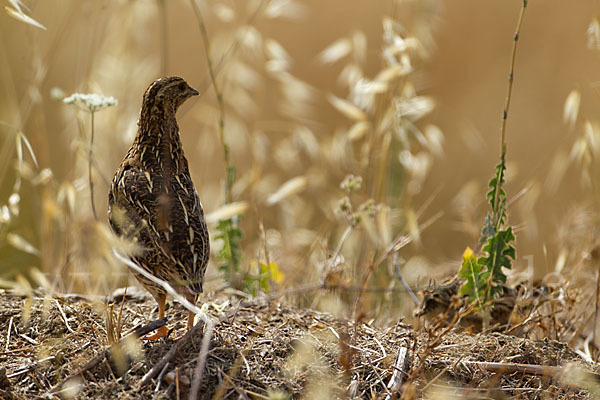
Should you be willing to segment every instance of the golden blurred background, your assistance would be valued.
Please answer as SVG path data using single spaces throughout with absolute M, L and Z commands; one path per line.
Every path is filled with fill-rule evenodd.
M 506 95 L 513 36 L 521 1 L 428 0 L 416 1 L 199 1 L 225 105 L 225 134 L 237 172 L 233 198 L 249 206 L 242 217 L 244 265 L 249 269 L 254 259 L 276 262 L 284 277 L 281 287 L 295 287 L 324 280 L 359 283 L 367 275 L 372 287 L 399 288 L 392 267 L 384 261 L 372 275 L 365 273 L 395 237 L 405 235 L 410 243 L 397 251 L 406 277 L 413 286 L 456 272 L 465 246 L 475 246 L 487 209 L 484 194 L 500 155 L 500 119 Z M 13 281 L 20 273 L 31 278 L 33 267 L 51 279 L 75 271 L 125 271 L 110 255 L 111 239 L 106 222 L 106 198 L 111 177 L 134 138 L 142 94 L 149 83 L 162 75 L 180 75 L 203 94 L 183 106 L 178 115 L 184 147 L 196 186 L 208 215 L 223 205 L 224 164 L 217 126 L 220 114 L 208 72 L 199 22 L 189 2 L 183 0 L 26 1 L 22 11 L 46 28 L 42 29 L 0 12 L 0 206 L 5 204 L 0 231 L 0 277 Z M 518 46 L 512 102 L 508 120 L 508 198 L 517 198 L 508 213 L 517 233 L 517 270 L 540 277 L 563 268 L 585 268 L 597 241 L 596 164 L 598 91 L 597 2 L 529 1 Z M 94 153 L 95 197 L 100 223 L 94 223 L 90 207 L 87 171 L 91 114 L 60 101 L 61 93 L 98 93 L 118 99 L 118 106 L 95 112 Z M 366 217 L 340 247 L 343 259 L 332 259 L 348 225 L 337 209 L 345 194 L 339 185 L 348 173 L 363 177 L 362 189 L 349 197 L 355 210 L 371 198 L 377 206 L 372 217 Z M 221 285 L 214 254 L 208 271 L 209 289 Z M 29 140 L 39 166 L 35 164 L 18 132 Z M 566 109 L 573 123 L 565 122 L 565 102 L 571 92 L 574 103 Z M 391 66 L 409 69 L 387 79 Z

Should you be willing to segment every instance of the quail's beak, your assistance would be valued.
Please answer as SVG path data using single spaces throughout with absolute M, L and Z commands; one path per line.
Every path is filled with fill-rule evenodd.
M 199 95 L 199 92 L 193 88 L 191 87 L 190 86 L 187 92 L 189 93 L 187 93 L 188 97 Z

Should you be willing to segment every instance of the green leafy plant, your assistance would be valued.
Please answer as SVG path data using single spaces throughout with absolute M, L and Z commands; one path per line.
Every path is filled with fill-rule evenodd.
M 457 276 L 466 280 L 458 294 L 468 296 L 470 301 L 478 301 L 480 307 L 484 307 L 487 303 L 501 295 L 503 290 L 501 284 L 505 283 L 507 278 L 502 268 L 512 269 L 512 262 L 515 258 L 515 249 L 511 242 L 515 240 L 511 226 L 506 225 L 507 216 L 506 211 L 506 194 L 503 188 L 505 181 L 505 152 L 502 152 L 501 161 L 496 168 L 496 174 L 489 183 L 490 188 L 487 195 L 491 210 L 486 217 L 480 241 L 483 246 L 482 255 L 477 257 L 469 247 L 463 254 L 463 263 Z
M 217 234 L 216 238 L 223 240 L 223 245 L 217 254 L 219 262 L 218 268 L 222 273 L 225 281 L 237 287 L 239 279 L 238 275 L 243 254 L 242 253 L 241 241 L 243 238 L 243 233 L 240 227 L 240 216 L 219 220 L 217 226 Z M 231 194 L 231 189 L 235 180 L 236 173 L 235 166 L 229 165 L 228 152 L 228 146 L 224 142 L 224 153 L 226 156 L 226 169 L 227 173 L 225 185 L 225 204 L 232 203 Z
M 242 257 L 241 242 L 243 235 L 238 223 L 237 218 L 218 220 L 216 238 L 223 240 L 223 245 L 217 254 L 219 261 L 218 269 L 221 271 L 226 282 L 233 283 L 237 280 L 236 276 L 239 271 Z
M 245 291 L 255 297 L 257 296 L 259 291 L 266 293 L 270 293 L 272 289 L 271 282 L 281 283 L 283 279 L 283 275 L 277 263 L 273 262 L 268 262 L 266 263 L 261 261 L 253 260 L 251 263 L 251 270 L 257 271 L 257 275 L 248 274 L 245 278 Z
M 527 4 L 527 0 L 523 0 L 516 30 L 514 34 L 509 76 L 508 91 L 502 116 L 501 131 L 501 161 L 496 167 L 496 174 L 489 183 L 487 198 L 491 208 L 486 217 L 482 231 L 480 242 L 483 247 L 478 258 L 468 246 L 463 255 L 463 262 L 458 274 L 459 278 L 465 279 L 465 283 L 460 288 L 459 295 L 469 297 L 470 302 L 478 302 L 479 309 L 483 311 L 486 324 L 489 320 L 490 302 L 503 294 L 503 285 L 507 278 L 503 269 L 512 269 L 512 263 L 516 256 L 515 247 L 511 244 L 515 239 L 511 226 L 507 224 L 507 211 L 506 193 L 504 189 L 506 165 L 506 124 L 511 98 L 517 45 L 525 11 Z

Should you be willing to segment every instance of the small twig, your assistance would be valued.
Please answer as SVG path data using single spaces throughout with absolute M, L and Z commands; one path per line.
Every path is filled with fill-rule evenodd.
M 121 320 L 122 320 L 123 309 L 127 293 L 127 287 L 125 287 L 120 307 L 117 321 L 116 334 L 119 339 L 121 338 L 122 328 Z
M 73 334 L 77 333 L 71 328 L 69 324 L 66 316 L 58 300 L 56 299 L 54 299 L 58 309 L 65 323 L 67 330 Z
M 395 252 L 393 258 L 394 271 L 397 277 L 400 281 L 403 286 L 409 294 L 416 306 L 420 306 L 420 302 L 419 300 L 410 287 L 404 278 L 397 261 L 398 256 Z
M 27 365 L 22 369 L 9 375 L 7 375 L 7 378 L 13 378 L 28 372 L 34 368 L 38 365 L 44 362 L 53 360 L 57 357 L 53 356 L 50 356 L 45 358 Z
M 401 233 L 394 239 L 394 241 L 389 244 L 381 255 L 377 259 L 373 265 L 377 266 L 382 262 L 383 262 L 388 255 L 393 251 L 397 251 L 411 242 L 412 238 L 408 235 Z M 440 211 L 424 222 L 419 225 L 419 232 L 422 232 L 443 216 L 443 212 Z
M 39 347 L 40 343 L 28 336 L 24 334 L 20 333 L 19 332 L 19 336 L 20 336 L 27 341 L 32 344 Z
M 112 344 L 119 340 L 115 338 L 114 316 L 113 315 L 113 304 L 111 303 L 105 311 L 106 326 L 106 330 L 107 340 L 108 344 Z
M 112 378 L 112 379 L 116 381 L 117 379 L 114 373 L 113 368 L 112 368 L 108 359 L 108 358 L 105 357 L 103 361 L 105 363 L 108 370 Z
M 212 398 L 215 399 L 221 399 L 225 397 L 226 390 L 228 389 L 229 383 L 241 396 L 246 394 L 239 393 L 238 389 L 233 382 L 229 375 L 226 374 L 228 379 L 220 382 L 219 386 L 216 389 Z M 235 345 L 235 342 L 232 342 L 237 352 L 238 352 L 238 356 L 229 370 L 232 377 L 237 376 L 241 363 L 242 359 L 246 361 L 243 355 Z M 225 374 L 220 367 L 218 369 L 219 374 Z
M 396 362 L 394 366 L 394 371 L 386 388 L 393 393 L 401 393 L 401 388 L 405 377 L 408 377 L 408 372 L 410 365 L 410 360 L 408 348 L 403 346 L 399 348 L 398 356 Z M 390 394 L 385 397 L 385 400 L 390 400 L 393 396 Z
M 37 350 L 37 346 L 30 346 L 26 347 L 9 350 L 4 352 L 0 352 L 0 356 L 11 355 L 15 353 L 28 352 L 38 351 Z
M 154 390 L 155 393 L 153 397 L 155 399 L 158 397 L 159 391 L 162 381 L 170 366 L 170 362 L 167 362 L 158 376 L 156 386 Z
M 448 364 L 448 365 L 432 378 L 422 389 L 423 392 L 425 393 L 428 388 L 432 385 L 443 375 L 452 367 L 452 364 Z
M 246 372 L 249 377 L 250 374 L 251 373 L 249 364 L 246 358 L 244 353 L 246 353 L 248 349 L 249 348 L 247 348 L 240 352 L 239 353 L 239 354 L 243 361 L 246 367 Z
M 273 398 L 272 397 L 266 396 L 250 390 L 246 389 L 244 389 L 244 391 L 245 393 L 257 398 L 265 400 L 269 400 Z
M 93 213 L 95 220 L 98 220 L 98 218 L 95 206 L 94 194 L 93 175 L 92 171 L 93 167 L 93 153 L 94 131 L 95 133 L 94 126 L 94 118 L 95 112 L 90 109 L 91 121 L 91 131 L 90 144 L 88 156 L 88 173 L 90 193 L 91 205 Z
M 240 396 L 241 398 L 245 399 L 249 399 L 246 393 L 243 389 L 238 388 L 235 384 L 232 378 L 222 370 L 219 367 L 219 372 L 231 386 Z
M 9 322 L 9 324 L 6 339 L 5 351 L 8 352 L 9 343 L 10 341 L 12 328 L 13 320 L 14 316 L 11 316 Z
M 83 372 L 81 372 L 81 378 L 85 385 L 86 385 L 88 392 L 90 392 L 92 391 L 91 388 L 88 383 L 87 379 L 85 377 Z M 93 376 L 92 377 L 93 379 Z
M 204 327 L 205 323 L 201 320 L 189 331 L 182 337 L 176 341 L 172 348 L 168 351 L 166 355 L 155 364 L 151 370 L 147 372 L 141 380 L 138 386 L 138 390 L 140 390 L 163 370 L 165 366 L 172 360 L 181 349 L 196 333 L 200 328 Z
M 514 335 L 517 330 L 527 325 L 532 322 L 537 323 L 541 321 L 542 317 L 540 316 L 529 315 L 527 318 L 520 323 L 513 326 L 507 325 L 507 329 L 503 332 L 507 335 Z
M 364 355 L 366 356 L 364 356 L 368 363 L 371 367 L 377 377 L 378 380 L 381 385 L 384 389 L 388 397 L 389 396 L 391 399 L 392 394 L 388 388 L 383 381 L 381 376 L 374 366 L 370 360 L 368 356 Z
M 194 372 L 194 377 L 191 386 L 190 396 L 190 400 L 196 400 L 198 395 L 199 390 L 202 380 L 204 372 L 204 367 L 208 353 L 209 348 L 210 340 L 203 340 L 196 368 Z M 207 329 L 205 333 L 205 337 L 212 337 L 212 332 L 214 328 L 214 324 L 210 323 L 212 324 L 207 325 Z
M 330 262 L 328 263 L 328 267 L 326 271 L 325 272 L 324 276 L 327 276 L 334 264 L 343 247 L 343 246 L 349 237 L 353 230 L 353 226 L 349 225 L 345 230 L 342 235 L 339 242 L 337 247 L 333 254 L 330 258 Z
M 382 351 L 382 355 L 376 360 L 373 362 L 377 362 L 383 359 L 387 358 L 387 354 L 384 347 L 378 339 L 374 335 L 373 339 L 378 345 L 381 351 Z

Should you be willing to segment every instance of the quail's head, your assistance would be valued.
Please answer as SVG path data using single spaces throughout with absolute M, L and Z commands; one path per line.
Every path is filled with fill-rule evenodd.
M 188 98 L 200 94 L 195 89 L 188 85 L 186 81 L 179 77 L 173 76 L 171 77 L 164 77 L 156 80 L 149 86 L 144 95 L 144 106 L 153 106 L 163 108 L 169 111 L 176 112 L 180 105 Z

